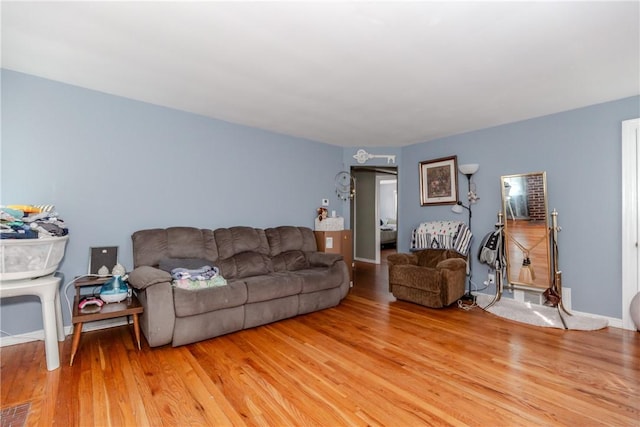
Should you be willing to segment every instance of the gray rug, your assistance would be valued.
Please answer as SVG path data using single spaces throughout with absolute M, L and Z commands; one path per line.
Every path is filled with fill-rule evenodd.
M 537 326 L 565 329 L 562 320 L 563 318 L 568 329 L 575 330 L 595 330 L 604 328 L 608 326 L 608 322 L 606 319 L 574 314 L 570 316 L 563 312 L 561 318 L 557 308 L 534 304 L 526 302 L 520 302 L 503 296 L 499 301 L 486 310 L 495 315 L 512 320 Z M 486 307 L 492 300 L 493 296 L 482 294 L 477 295 L 477 304 L 481 307 Z

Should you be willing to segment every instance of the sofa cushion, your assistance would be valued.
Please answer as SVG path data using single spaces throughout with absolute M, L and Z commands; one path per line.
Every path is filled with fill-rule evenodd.
M 244 252 L 227 259 L 218 260 L 217 265 L 222 276 L 228 279 L 250 277 L 269 274 L 274 271 L 271 259 L 265 255 L 254 252 Z
M 176 317 L 185 317 L 227 308 L 239 306 L 245 304 L 247 300 L 247 287 L 243 281 L 231 281 L 225 286 L 213 287 L 196 290 L 188 290 L 177 288 L 173 289 L 175 311 Z
M 302 281 L 302 293 L 308 293 L 338 287 L 342 284 L 343 277 L 342 270 L 339 264 L 329 268 L 312 268 L 291 272 L 291 274 L 299 277 Z
M 302 288 L 302 281 L 299 277 L 287 272 L 277 272 L 267 275 L 257 276 L 244 279 L 247 289 L 247 303 L 251 303 L 270 300 L 299 294 Z
M 310 265 L 307 259 L 305 252 L 298 250 L 294 250 L 290 251 L 284 252 L 278 255 L 273 257 L 272 260 L 274 271 L 293 271 L 308 268 Z

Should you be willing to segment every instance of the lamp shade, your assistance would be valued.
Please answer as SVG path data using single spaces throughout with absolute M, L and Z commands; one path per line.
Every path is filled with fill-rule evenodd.
M 461 205 L 459 204 L 455 204 L 451 209 L 454 213 L 459 214 L 461 214 L 463 211 L 463 209 Z
M 459 165 L 458 170 L 463 174 L 468 175 L 472 175 L 477 172 L 479 168 L 479 164 L 462 164 L 464 165 Z

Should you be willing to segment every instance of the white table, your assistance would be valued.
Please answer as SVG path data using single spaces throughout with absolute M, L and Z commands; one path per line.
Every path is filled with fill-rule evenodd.
M 35 295 L 40 298 L 42 309 L 43 325 L 45 337 L 45 348 L 47 369 L 50 371 L 59 368 L 60 364 L 58 341 L 63 342 L 65 338 L 59 292 L 58 291 L 61 279 L 52 275 L 33 279 L 0 281 L 0 298 L 11 297 L 25 295 Z

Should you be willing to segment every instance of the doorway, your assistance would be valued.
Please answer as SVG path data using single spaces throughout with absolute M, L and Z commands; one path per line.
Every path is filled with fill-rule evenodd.
M 381 260 L 381 249 L 383 245 L 386 249 L 394 248 L 397 241 L 397 210 L 398 202 L 397 179 L 397 167 L 351 166 L 351 173 L 355 183 L 355 194 L 351 202 L 351 222 L 353 231 L 354 251 L 354 259 L 358 261 L 380 264 Z

